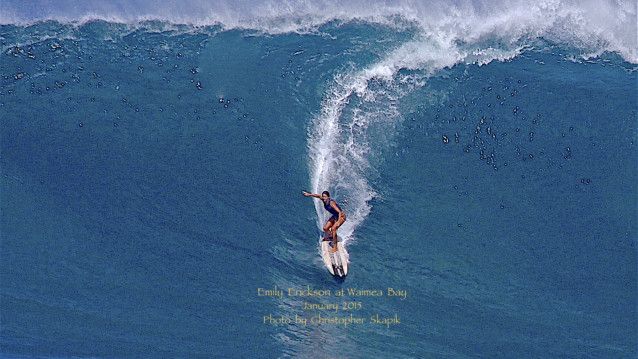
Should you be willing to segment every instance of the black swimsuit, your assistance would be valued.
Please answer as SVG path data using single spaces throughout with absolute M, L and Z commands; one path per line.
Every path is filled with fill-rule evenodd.
M 331 202 L 334 202 L 336 207 L 340 209 L 340 208 L 336 202 L 336 201 L 333 200 L 331 198 L 328 203 L 324 203 L 324 207 L 327 211 L 331 213 L 332 215 L 330 219 L 333 220 L 337 221 L 339 217 L 339 212 L 331 206 Z

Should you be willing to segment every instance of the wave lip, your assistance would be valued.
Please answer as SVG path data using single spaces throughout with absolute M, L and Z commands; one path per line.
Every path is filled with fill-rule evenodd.
M 627 62 L 638 63 L 637 15 L 636 2 L 631 0 L 582 1 L 568 0 L 542 0 L 535 3 L 524 1 L 457 1 L 451 4 L 443 0 L 421 3 L 405 0 L 386 1 L 382 3 L 360 0 L 343 3 L 325 0 L 321 1 L 281 2 L 276 1 L 220 0 L 211 2 L 193 1 L 187 4 L 179 2 L 164 2 L 160 4 L 146 0 L 118 1 L 114 2 L 63 0 L 54 3 L 43 0 L 30 1 L 7 0 L 0 3 L 0 24 L 29 24 L 45 20 L 80 23 L 95 20 L 123 23 L 136 23 L 153 20 L 197 26 L 218 25 L 225 29 L 251 29 L 271 34 L 295 32 L 305 33 L 312 32 L 331 21 L 345 22 L 362 21 L 402 29 L 409 25 L 419 27 L 423 36 L 444 36 L 460 43 L 479 43 L 487 41 L 509 45 L 525 42 L 529 39 L 544 38 L 582 50 L 585 56 L 596 56 L 606 51 L 619 53 Z

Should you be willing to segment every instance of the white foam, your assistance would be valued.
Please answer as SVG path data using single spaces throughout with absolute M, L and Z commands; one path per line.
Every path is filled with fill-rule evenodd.
M 369 203 L 377 194 L 368 181 L 375 170 L 370 161 L 390 145 L 397 125 L 402 118 L 395 103 L 405 94 L 422 85 L 425 74 L 399 74 L 400 69 L 416 68 L 429 61 L 436 64 L 439 68 L 454 64 L 455 58 L 442 56 L 443 60 L 429 52 L 432 48 L 410 43 L 400 47 L 384 59 L 366 68 L 337 76 L 333 84 L 325 95 L 320 112 L 313 122 L 309 134 L 309 150 L 312 192 L 319 193 L 327 189 L 337 198 L 347 214 L 347 220 L 339 230 L 339 234 L 346 244 L 353 239 L 355 230 L 370 213 L 371 207 Z M 320 229 L 327 217 L 321 202 L 316 201 L 317 224 Z M 418 49 L 423 50 L 419 58 L 411 50 Z
M 0 23 L 26 24 L 45 19 L 81 23 L 97 19 L 113 22 L 132 23 L 150 20 L 156 20 L 196 26 L 219 25 L 226 29 L 251 29 L 272 34 L 295 32 L 311 33 L 330 21 L 346 22 L 359 20 L 404 29 L 407 24 L 420 28 L 423 38 L 445 38 L 449 44 L 472 44 L 499 43 L 493 48 L 523 46 L 527 40 L 541 37 L 582 49 L 587 53 L 616 52 L 629 62 L 638 63 L 637 15 L 636 0 L 542 0 L 532 3 L 523 0 L 473 1 L 462 0 L 451 2 L 442 0 L 419 3 L 409 0 L 388 0 L 381 3 L 370 0 L 354 0 L 346 2 L 328 1 L 278 1 L 270 0 L 254 1 L 242 0 L 171 2 L 158 3 L 150 0 L 116 1 L 107 2 L 91 0 L 80 3 L 72 0 L 26 2 L 15 0 L 0 1 Z M 441 45 L 445 41 L 435 41 Z

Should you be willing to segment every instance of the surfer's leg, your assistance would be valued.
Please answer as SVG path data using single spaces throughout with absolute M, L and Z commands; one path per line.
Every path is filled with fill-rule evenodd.
M 337 235 L 337 229 L 345 222 L 346 218 L 345 214 L 342 214 L 334 224 L 331 228 L 333 245 L 334 247 L 334 251 L 338 250 L 337 249 L 338 236 Z
M 331 229 L 335 222 L 334 218 L 331 217 L 326 223 L 323 228 L 324 233 L 325 235 L 324 240 L 328 240 L 331 239 Z

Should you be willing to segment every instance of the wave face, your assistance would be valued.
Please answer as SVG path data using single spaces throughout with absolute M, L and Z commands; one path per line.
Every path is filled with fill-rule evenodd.
M 522 2 L 386 3 L 382 8 L 363 1 L 340 5 L 330 2 L 223 2 L 165 3 L 158 8 L 146 2 L 36 2 L 0 4 L 0 93 L 2 192 L 2 256 L 0 352 L 17 356 L 191 356 L 211 354 L 222 357 L 340 356 L 345 352 L 361 357 L 494 356 L 578 356 L 629 357 L 636 355 L 636 164 L 636 3 L 547 1 L 532 5 Z M 304 315 L 301 298 L 259 298 L 257 288 L 309 286 L 318 288 L 408 289 L 409 296 L 400 304 L 388 298 L 361 298 L 363 316 L 397 314 L 403 318 L 400 326 L 324 326 L 264 325 L 263 315 Z M 332 192 L 349 216 L 340 233 L 351 254 L 351 273 L 344 283 L 330 280 L 315 250 L 326 214 L 320 204 L 300 196 L 303 189 Z M 236 332 L 253 339 L 238 347 Z

